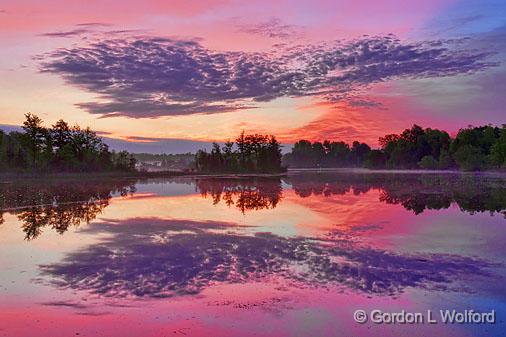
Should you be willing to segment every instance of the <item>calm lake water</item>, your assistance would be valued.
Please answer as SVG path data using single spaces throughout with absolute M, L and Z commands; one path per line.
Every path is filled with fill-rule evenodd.
M 467 175 L 306 173 L 280 178 L 189 178 L 142 180 L 110 180 L 21 181 L 0 183 L 0 336 L 344 336 L 504 336 L 506 329 L 506 180 L 500 177 Z M 353 315 L 356 309 L 370 311 L 426 313 L 430 309 L 437 320 L 441 309 L 488 311 L 495 310 L 496 324 L 395 324 L 355 323 Z

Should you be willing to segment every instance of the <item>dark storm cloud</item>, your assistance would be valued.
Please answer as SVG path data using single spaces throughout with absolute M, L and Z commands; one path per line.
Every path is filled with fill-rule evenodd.
M 105 117 L 126 116 L 135 118 L 227 112 L 254 107 L 256 102 L 263 102 L 282 97 L 318 96 L 333 101 L 346 99 L 371 84 L 398 78 L 415 78 L 440 77 L 473 73 L 497 65 L 486 59 L 493 53 L 474 49 L 470 50 L 463 49 L 461 41 L 453 40 L 412 43 L 403 42 L 390 35 L 377 37 L 365 37 L 353 41 L 294 47 L 275 53 L 220 52 L 209 50 L 195 40 L 184 40 L 150 37 L 140 37 L 105 39 L 84 46 L 58 50 L 41 56 L 42 71 L 62 75 L 69 83 L 99 95 L 100 102 L 80 102 L 79 106 L 89 112 Z

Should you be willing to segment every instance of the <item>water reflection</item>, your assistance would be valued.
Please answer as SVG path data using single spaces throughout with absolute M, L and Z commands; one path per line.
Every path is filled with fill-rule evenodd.
M 242 179 L 221 179 L 206 178 L 202 179 L 196 179 L 196 187 L 203 197 L 207 198 L 209 196 L 215 205 L 222 201 L 229 206 L 234 206 L 243 213 L 247 211 L 265 209 L 270 209 L 275 208 L 282 198 L 282 190 L 280 178 L 264 178 Z
M 380 174 L 310 174 L 306 173 L 281 179 L 277 178 L 220 179 L 212 178 L 184 179 L 185 184 L 195 184 L 195 188 L 205 198 L 209 198 L 214 205 L 222 202 L 243 212 L 275 208 L 283 199 L 283 183 L 290 185 L 298 197 L 307 198 L 313 195 L 333 196 L 351 193 L 358 195 L 374 190 L 380 190 L 380 201 L 389 204 L 398 204 L 418 215 L 427 209 L 447 209 L 454 203 L 463 211 L 470 213 L 481 212 L 499 213 L 506 217 L 506 180 L 498 178 L 457 175 L 420 175 L 406 174 L 402 175 Z M 27 240 L 37 238 L 42 232 L 43 228 L 50 228 L 62 234 L 70 227 L 90 222 L 108 206 L 113 194 L 126 195 L 135 193 L 135 181 L 127 180 L 110 179 L 84 183 L 73 180 L 44 183 L 40 182 L 21 182 L 0 184 L 0 225 L 3 221 L 3 213 L 7 212 L 17 215 Z
M 176 295 L 195 294 L 218 282 L 240 283 L 273 277 L 293 282 L 299 286 L 341 286 L 363 293 L 379 295 L 396 295 L 408 287 L 428 289 L 467 291 L 457 280 L 490 276 L 490 268 L 498 266 L 480 259 L 448 254 L 400 254 L 361 245 L 356 242 L 338 237 L 319 238 L 299 237 L 283 237 L 268 233 L 245 234 L 240 232 L 230 233 L 230 225 L 210 221 L 202 222 L 179 220 L 141 219 L 130 219 L 115 223 L 90 224 L 84 231 L 96 234 L 105 233 L 109 234 L 103 242 L 69 254 L 63 261 L 41 267 L 44 274 L 61 287 L 88 291 L 105 296 L 118 297 L 132 296 L 139 297 L 168 297 Z
M 327 196 L 351 193 L 358 195 L 374 189 L 380 191 L 380 201 L 389 204 L 399 204 L 418 215 L 428 209 L 445 209 L 450 207 L 452 203 L 456 203 L 462 211 L 470 213 L 481 212 L 500 213 L 506 217 L 506 180 L 502 178 L 485 176 L 461 175 L 435 175 L 425 174 L 421 175 L 409 174 L 341 174 L 337 173 L 323 174 L 303 174 L 290 176 L 287 180 L 292 186 L 297 195 L 304 198 L 314 195 L 322 195 Z
M 353 309 L 370 307 L 388 309 L 437 310 L 453 303 L 463 308 L 504 311 L 504 218 L 466 214 L 477 211 L 504 212 L 504 180 L 466 177 L 304 174 L 272 179 L 238 179 L 185 178 L 138 181 L 110 180 L 4 184 L 0 186 L 1 205 L 6 221 L 0 228 L 1 301 L 0 316 L 7 317 L 0 330 L 10 336 L 31 335 L 36 330 L 42 335 L 93 335 L 102 330 L 107 335 L 173 335 L 182 328 L 190 328 L 188 335 L 214 336 L 265 335 L 270 335 L 255 322 L 265 322 L 274 336 L 291 335 L 300 330 L 303 335 L 367 335 L 371 330 L 357 331 L 352 319 Z M 404 326 L 383 332 L 384 336 L 404 334 Z M 20 225 L 32 242 L 22 244 Z M 427 209 L 446 208 L 450 210 L 416 215 Z M 439 325 L 437 335 L 448 335 L 445 325 Z M 51 235 L 50 230 L 61 233 L 79 223 L 63 236 Z
M 72 226 L 77 226 L 82 223 L 90 223 L 103 209 L 109 205 L 109 201 L 114 194 L 126 195 L 135 192 L 134 182 L 121 180 L 106 180 L 97 182 L 91 181 L 84 183 L 74 180 L 47 183 L 29 182 L 5 183 L 0 185 L 0 220 L 3 220 L 3 212 L 16 214 L 21 223 L 22 229 L 25 233 L 25 239 L 29 240 L 37 238 L 42 232 L 44 228 L 50 228 L 61 234 L 68 230 Z

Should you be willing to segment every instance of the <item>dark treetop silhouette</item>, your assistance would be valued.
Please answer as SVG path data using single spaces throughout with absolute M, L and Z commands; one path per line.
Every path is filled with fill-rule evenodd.
M 210 154 L 203 150 L 198 151 L 195 157 L 196 167 L 199 172 L 217 172 L 244 173 L 248 172 L 271 173 L 276 173 L 283 172 L 284 168 L 281 165 L 281 146 L 274 136 L 260 135 L 256 134 L 252 135 L 245 135 L 243 131 L 235 142 L 227 141 L 222 149 L 217 143 L 214 143 Z
M 404 130 L 401 134 L 390 134 L 378 139 L 382 149 L 373 150 L 367 144 L 356 141 L 350 146 L 343 142 L 333 142 L 326 140 L 322 142 L 313 142 L 302 140 L 296 142 L 291 153 L 284 155 L 283 162 L 290 167 L 348 167 L 389 168 L 399 168 L 412 169 L 416 168 L 429 169 L 447 169 L 476 170 L 506 168 L 506 124 L 501 128 L 490 126 L 475 127 L 471 126 L 460 130 L 453 140 L 446 131 L 428 128 L 424 129 L 417 125 L 413 125 L 411 129 Z
M 0 171 L 12 171 L 21 172 L 25 171 L 52 172 L 130 171 L 135 169 L 135 159 L 124 150 L 118 153 L 109 151 L 108 147 L 97 134 L 88 128 L 83 129 L 78 126 L 70 127 L 63 119 L 56 122 L 51 128 L 47 128 L 42 125 L 43 121 L 37 116 L 29 113 L 25 115 L 26 119 L 23 125 L 24 133 L 14 132 L 6 134 L 0 130 Z

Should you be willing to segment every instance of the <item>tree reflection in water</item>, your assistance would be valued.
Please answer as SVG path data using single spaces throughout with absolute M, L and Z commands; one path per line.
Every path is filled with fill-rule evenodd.
M 408 287 L 464 291 L 462 283 L 470 278 L 489 277 L 496 265 L 480 259 L 448 254 L 402 254 L 376 248 L 363 246 L 338 233 L 325 239 L 304 237 L 283 237 L 268 233 L 248 234 L 241 232 L 238 225 L 212 221 L 198 222 L 186 220 L 128 219 L 114 223 L 89 222 L 106 207 L 114 193 L 125 194 L 134 192 L 133 181 L 107 180 L 88 184 L 69 181 L 53 184 L 5 184 L 0 187 L 0 209 L 18 215 L 28 240 L 37 237 L 44 227 L 51 227 L 63 234 L 70 226 L 85 222 L 91 223 L 81 231 L 96 233 L 110 233 L 103 241 L 70 254 L 61 262 L 41 267 L 43 273 L 58 281 L 59 286 L 88 291 L 107 296 L 163 297 L 198 293 L 215 282 L 238 283 L 269 277 L 275 277 L 304 286 L 341 286 L 366 294 L 396 295 Z M 454 202 L 464 211 L 475 212 L 486 211 L 505 214 L 506 206 L 505 180 L 485 177 L 420 175 L 373 175 L 306 174 L 286 177 L 283 183 L 290 184 L 299 197 L 340 195 L 351 192 L 359 195 L 375 188 L 380 191 L 380 201 L 400 205 L 417 214 L 425 210 L 447 208 Z M 206 179 L 195 179 L 196 187 L 204 197 L 211 196 L 213 203 L 224 202 L 244 212 L 275 208 L 282 199 L 282 183 L 280 179 Z
M 374 190 L 380 190 L 380 201 L 389 204 L 399 204 L 418 215 L 427 209 L 445 209 L 450 207 L 452 203 L 456 203 L 462 211 L 472 213 L 479 212 L 502 213 L 506 218 L 506 180 L 498 177 L 464 175 L 404 174 L 340 174 L 335 172 L 327 174 L 323 173 L 317 174 L 304 173 L 290 176 L 284 179 L 286 183 L 290 184 L 298 196 L 304 198 L 314 195 L 332 196 L 353 193 L 357 195 Z M 282 191 L 281 180 L 277 178 L 237 179 L 228 179 L 206 178 L 196 180 L 196 188 L 205 198 L 210 197 L 215 205 L 222 201 L 229 206 L 234 206 L 244 212 L 254 210 L 275 208 L 282 199 Z
M 465 291 L 465 287 L 459 281 L 491 276 L 490 268 L 497 266 L 479 259 L 447 254 L 399 254 L 375 248 L 361 246 L 342 239 L 292 238 L 283 237 L 268 233 L 259 233 L 252 235 L 230 233 L 231 226 L 221 223 L 147 219 L 133 219 L 114 223 L 92 224 L 84 229 L 86 232 L 111 234 L 104 241 L 68 255 L 62 262 L 41 266 L 43 274 L 50 277 L 57 286 L 88 291 L 105 296 L 118 297 L 132 296 L 139 297 L 165 297 L 197 293 L 217 282 L 240 283 L 272 277 L 283 279 L 301 286 L 342 286 L 358 292 L 379 295 L 396 295 L 408 287 L 428 289 Z
M 452 203 L 456 203 L 462 211 L 470 213 L 481 212 L 500 213 L 506 217 L 506 180 L 500 177 L 446 174 L 442 175 L 430 174 L 393 174 L 389 173 L 377 174 L 354 174 L 334 173 L 306 174 L 289 176 L 287 182 L 291 184 L 296 194 L 304 198 L 313 195 L 343 195 L 351 192 L 357 195 L 374 190 L 380 190 L 380 201 L 389 204 L 400 204 L 406 209 L 418 214 L 427 209 L 445 209 L 450 207 Z
M 380 201 L 390 204 L 399 204 L 418 215 L 427 209 L 444 209 L 455 203 L 464 211 L 471 213 L 488 211 L 492 214 L 499 213 L 506 217 L 506 181 L 502 178 L 494 178 L 485 176 L 412 174 L 395 175 L 389 174 L 313 174 L 305 173 L 284 178 L 284 182 L 291 185 L 297 196 L 304 198 L 314 195 L 332 196 L 350 193 L 359 194 L 374 190 L 380 190 Z M 135 180 L 104 179 L 99 181 L 91 181 L 85 184 L 75 180 L 44 183 L 29 182 L 0 184 L 0 225 L 3 221 L 3 212 L 9 212 L 17 215 L 28 240 L 38 237 L 46 226 L 63 234 L 69 227 L 90 222 L 107 206 L 112 195 L 117 194 L 124 195 L 135 192 Z M 194 181 L 197 190 L 205 198 L 210 197 L 215 205 L 221 201 L 244 212 L 275 208 L 282 200 L 283 190 L 280 178 L 251 178 L 235 179 L 199 178 Z
M 91 181 L 87 183 L 75 180 L 62 181 L 45 183 L 29 182 L 19 182 L 0 185 L 0 218 L 3 218 L 3 212 L 15 213 L 22 224 L 22 228 L 25 233 L 25 239 L 30 240 L 38 237 L 46 227 L 53 229 L 62 235 L 71 226 L 77 226 L 82 223 L 90 223 L 103 209 L 109 205 L 109 201 L 114 194 L 126 195 L 135 191 L 134 182 L 130 181 L 109 179 L 98 182 Z
M 243 214 L 247 211 L 265 209 L 270 209 L 275 208 L 282 198 L 282 190 L 280 178 L 264 178 L 242 179 L 226 179 L 200 178 L 196 180 L 196 187 L 203 197 L 207 198 L 209 195 L 212 199 L 214 204 L 218 204 L 221 200 L 229 206 L 234 206 L 239 209 Z

